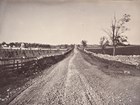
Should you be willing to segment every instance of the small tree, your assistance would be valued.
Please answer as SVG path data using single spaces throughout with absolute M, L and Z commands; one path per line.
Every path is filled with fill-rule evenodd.
M 102 51 L 103 55 L 105 53 L 105 49 L 108 44 L 109 46 L 109 42 L 108 39 L 104 36 L 100 38 L 100 44 Z
M 0 44 L 5 45 L 6 45 L 6 42 L 3 42 Z
M 81 43 L 83 47 L 83 51 L 87 45 L 87 41 L 86 40 L 82 40 Z
M 16 45 L 14 44 L 16 43 L 13 42 L 9 43 L 9 45 L 12 49 L 12 47 Z
M 122 43 L 127 42 L 127 37 L 122 34 L 127 31 L 128 31 L 128 28 L 126 28 L 125 24 L 130 21 L 130 15 L 128 14 L 124 14 L 123 17 L 117 20 L 116 16 L 114 16 L 113 20 L 112 18 L 112 23 L 110 28 L 112 28 L 108 30 L 104 30 L 109 36 L 111 40 L 113 47 L 113 57 L 115 55 L 116 51 L 116 46 L 120 45 Z

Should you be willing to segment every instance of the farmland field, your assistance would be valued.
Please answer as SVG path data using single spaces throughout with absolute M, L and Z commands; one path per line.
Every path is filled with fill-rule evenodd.
M 140 69 L 140 46 L 132 46 L 118 47 L 116 50 L 116 56 L 112 56 L 112 50 L 114 50 L 110 47 L 109 49 L 109 47 L 105 49 L 105 53 L 103 55 L 102 52 L 101 48 L 98 47 L 100 46 L 96 47 L 98 46 L 94 47 L 93 46 L 91 47 L 86 49 L 85 52 L 93 55 L 93 56 L 98 58 L 101 59 L 105 60 L 106 62 L 110 61 L 108 62 L 115 62 L 113 61 L 118 62 L 125 64 L 133 66 L 135 66 L 135 68 Z
M 50 55 L 61 54 L 67 50 L 68 49 L 41 49 L 43 50 L 39 49 L 31 49 L 33 50 L 27 49 L 0 49 L 0 58 L 13 58 L 17 57 L 15 58 L 22 57 L 37 57 L 41 55 Z
M 116 55 L 140 55 L 140 46 L 138 45 L 132 45 L 130 46 L 117 47 L 116 49 Z M 102 53 L 102 51 L 100 47 L 98 46 L 94 47 L 94 46 L 91 47 L 86 49 L 89 51 L 96 53 Z M 105 50 L 105 54 L 107 54 L 112 55 L 113 49 L 112 47 L 107 47 Z

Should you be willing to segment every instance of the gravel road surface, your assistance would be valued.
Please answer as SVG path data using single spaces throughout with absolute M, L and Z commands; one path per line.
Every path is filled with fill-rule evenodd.
M 138 76 L 112 76 L 105 73 L 101 70 L 98 64 L 92 64 L 85 60 L 82 54 L 75 48 L 73 53 L 68 57 L 62 61 L 47 70 L 45 70 L 42 76 L 34 79 L 35 82 L 29 87 L 20 94 L 13 100 L 8 104 L 10 105 L 140 105 L 140 77 Z

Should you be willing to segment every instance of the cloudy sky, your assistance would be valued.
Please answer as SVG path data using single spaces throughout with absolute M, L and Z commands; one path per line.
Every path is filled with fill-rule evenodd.
M 126 13 L 131 15 L 131 20 L 127 25 L 130 30 L 124 34 L 128 36 L 129 43 L 134 44 L 140 44 L 140 2 L 135 0 L 135 1 L 131 0 L 131 1 L 122 1 L 114 0 L 116 1 L 105 0 L 107 1 L 99 0 L 101 1 L 93 0 L 0 0 L 0 42 L 4 41 L 9 42 L 17 41 L 22 42 L 32 42 L 41 43 L 58 44 L 69 43 L 67 44 L 75 43 L 79 43 L 83 39 L 88 41 L 88 43 L 93 44 L 98 44 L 101 36 L 105 35 L 108 36 L 102 30 L 110 27 L 112 16 L 113 18 L 114 14 L 119 18 L 124 14 Z

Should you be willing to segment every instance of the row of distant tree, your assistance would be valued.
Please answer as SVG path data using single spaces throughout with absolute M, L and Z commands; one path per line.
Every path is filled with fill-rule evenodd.
M 55 47 L 66 48 L 70 46 L 66 44 L 56 46 L 52 46 L 48 44 L 42 44 L 36 43 L 32 43 L 18 42 L 13 42 L 9 43 L 3 42 L 1 43 L 0 44 L 1 46 L 5 47 L 9 47 L 13 48 L 11 47 L 24 48 L 48 48 Z
M 5 43 L 7 42 L 3 42 L 2 41 L 1 46 L 8 47 L 18 47 L 31 48 L 50 48 L 50 45 L 48 44 L 43 44 L 33 43 L 29 43 L 17 42 Z

